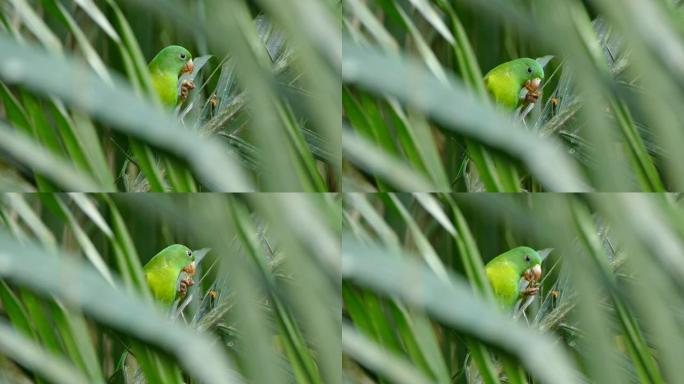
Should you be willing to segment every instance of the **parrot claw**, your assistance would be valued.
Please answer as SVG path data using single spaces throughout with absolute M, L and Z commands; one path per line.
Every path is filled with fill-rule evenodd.
M 534 267 L 524 271 L 522 276 L 526 283 L 523 288 L 521 286 L 521 292 L 520 297 L 524 300 L 529 297 L 535 296 L 539 290 L 539 282 L 541 279 L 541 268 L 539 265 L 535 265 Z
M 181 279 L 179 283 L 178 294 L 179 298 L 184 298 L 186 295 L 189 287 L 196 283 L 192 280 L 192 276 L 196 273 L 196 264 L 193 260 L 193 262 L 185 266 L 181 271 L 187 274 L 187 278 Z
M 523 271 L 523 277 L 526 281 L 531 282 L 534 280 L 534 276 L 531 270 L 530 269 Z
M 188 79 L 186 79 L 181 81 L 180 88 L 180 103 L 184 102 L 187 98 L 189 94 L 190 90 L 195 89 L 195 85 L 193 81 Z
M 180 281 L 178 292 L 179 293 L 179 297 L 185 297 L 187 293 L 187 291 L 190 286 L 194 285 L 194 282 L 191 277 L 187 279 L 184 279 Z
M 192 276 L 195 274 L 196 270 L 196 262 L 193 261 L 193 262 L 184 267 L 181 271 L 186 273 L 191 276 Z
M 535 93 L 529 92 L 531 93 L 528 93 L 525 99 L 525 102 L 528 104 L 536 103 L 540 95 L 536 91 Z
M 523 292 L 522 292 L 524 296 L 533 296 L 537 294 L 539 290 L 539 287 L 537 286 L 531 286 L 523 290 Z
M 536 103 L 542 93 L 539 90 L 539 83 L 538 78 L 534 80 L 529 80 L 525 82 L 524 87 L 527 91 L 524 100 L 524 104 L 529 104 Z

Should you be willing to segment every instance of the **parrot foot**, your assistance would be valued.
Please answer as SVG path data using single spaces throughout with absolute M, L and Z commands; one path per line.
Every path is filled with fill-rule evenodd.
M 187 98 L 189 94 L 190 90 L 195 89 L 195 85 L 193 81 L 188 79 L 184 79 L 186 80 L 182 80 L 180 87 L 180 103 L 184 102 Z
M 523 277 L 526 281 L 531 282 L 535 281 L 534 280 L 534 277 L 533 272 L 529 269 L 523 272 Z
M 532 296 L 537 294 L 539 290 L 539 287 L 537 286 L 529 286 L 529 287 L 524 289 L 522 292 L 523 296 Z
M 525 98 L 525 103 L 528 104 L 536 103 L 540 95 L 538 92 L 533 92 L 535 93 L 528 93 Z
M 194 282 L 191 277 L 187 279 L 184 279 L 180 281 L 179 287 L 178 291 L 179 297 L 185 297 L 187 293 L 188 288 L 193 285 L 194 285 Z
M 539 98 L 541 96 L 541 92 L 539 92 L 539 88 L 538 87 L 532 80 L 529 80 L 525 82 L 524 86 L 527 90 L 528 91 L 525 97 L 524 103 L 527 104 L 535 103 Z

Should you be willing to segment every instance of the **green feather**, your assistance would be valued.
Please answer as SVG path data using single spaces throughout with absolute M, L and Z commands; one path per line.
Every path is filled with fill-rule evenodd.
M 143 268 L 147 282 L 155 298 L 163 303 L 170 304 L 175 300 L 177 292 L 177 282 L 182 269 L 192 263 L 196 259 L 190 249 L 183 245 L 175 244 L 167 247 L 154 256 Z
M 163 104 L 172 107 L 176 105 L 178 98 L 178 79 L 182 70 L 192 59 L 190 52 L 183 47 L 175 45 L 164 47 L 152 60 L 148 66 L 151 76 L 152 82 Z
M 536 78 L 544 79 L 544 72 L 542 67 L 536 60 L 529 58 L 522 58 L 504 63 L 494 68 L 487 73 L 484 78 L 485 86 L 496 102 L 510 110 L 514 110 L 520 103 L 519 93 L 527 80 L 532 80 Z
M 542 263 L 541 256 L 534 249 L 527 247 L 517 247 L 506 252 L 494 258 L 485 266 L 485 270 L 497 300 L 502 309 L 511 310 L 520 296 L 520 290 L 519 283 L 524 271 Z

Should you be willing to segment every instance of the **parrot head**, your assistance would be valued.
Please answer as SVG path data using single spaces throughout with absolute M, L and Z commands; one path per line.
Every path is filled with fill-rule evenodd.
M 171 45 L 162 49 L 152 60 L 149 65 L 150 69 L 153 70 L 170 71 L 179 76 L 184 73 L 192 72 L 194 66 L 190 52 L 186 48 L 175 45 Z
M 507 260 L 515 265 L 521 276 L 526 278 L 528 280 L 540 281 L 542 272 L 541 265 L 542 259 L 539 253 L 535 250 L 529 247 L 522 246 L 510 250 L 504 254 Z
M 520 58 L 511 62 L 514 68 L 515 73 L 521 75 L 525 80 L 544 79 L 544 71 L 541 65 L 537 60 L 530 58 Z
M 175 244 L 167 247 L 159 253 L 165 255 L 168 263 L 179 268 L 183 271 L 191 274 L 194 273 L 195 267 L 195 257 L 192 251 L 187 247 L 183 245 L 179 244 Z
M 544 78 L 544 71 L 542 66 L 537 60 L 529 58 L 520 58 L 522 59 L 513 60 L 511 63 L 513 67 L 513 71 L 516 75 L 521 77 L 521 82 L 525 84 L 529 84 L 528 86 L 534 90 L 538 89 L 541 82 Z

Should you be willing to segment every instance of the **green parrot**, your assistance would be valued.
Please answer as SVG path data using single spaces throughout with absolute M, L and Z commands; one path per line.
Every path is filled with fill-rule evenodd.
M 169 306 L 176 298 L 178 294 L 184 295 L 188 287 L 194 284 L 191 278 L 180 281 L 180 289 L 177 289 L 177 282 L 181 272 L 185 272 L 191 275 L 195 273 L 195 257 L 189 248 L 180 244 L 174 244 L 165 248 L 153 257 L 143 268 L 147 282 L 155 299 Z
M 194 66 L 190 52 L 183 47 L 175 45 L 171 45 L 162 49 L 152 60 L 148 66 L 151 76 L 153 84 L 163 104 L 170 107 L 175 107 L 178 101 L 178 79 L 181 74 L 192 72 Z
M 521 296 L 520 279 L 524 278 L 529 281 L 540 282 L 542 271 L 541 266 L 542 258 L 538 252 L 531 248 L 522 246 L 510 250 L 490 260 L 485 267 L 486 273 L 494 292 L 496 298 L 501 308 L 507 311 L 512 310 L 516 302 Z M 527 293 L 536 293 L 537 288 L 531 287 Z
M 528 91 L 527 101 L 535 102 L 538 95 L 537 90 L 541 81 L 544 77 L 544 72 L 540 63 L 533 59 L 529 58 L 520 58 L 499 65 L 488 72 L 484 78 L 485 85 L 488 91 L 493 97 L 496 103 L 501 105 L 510 110 L 515 110 L 521 102 L 520 92 L 524 86 Z

